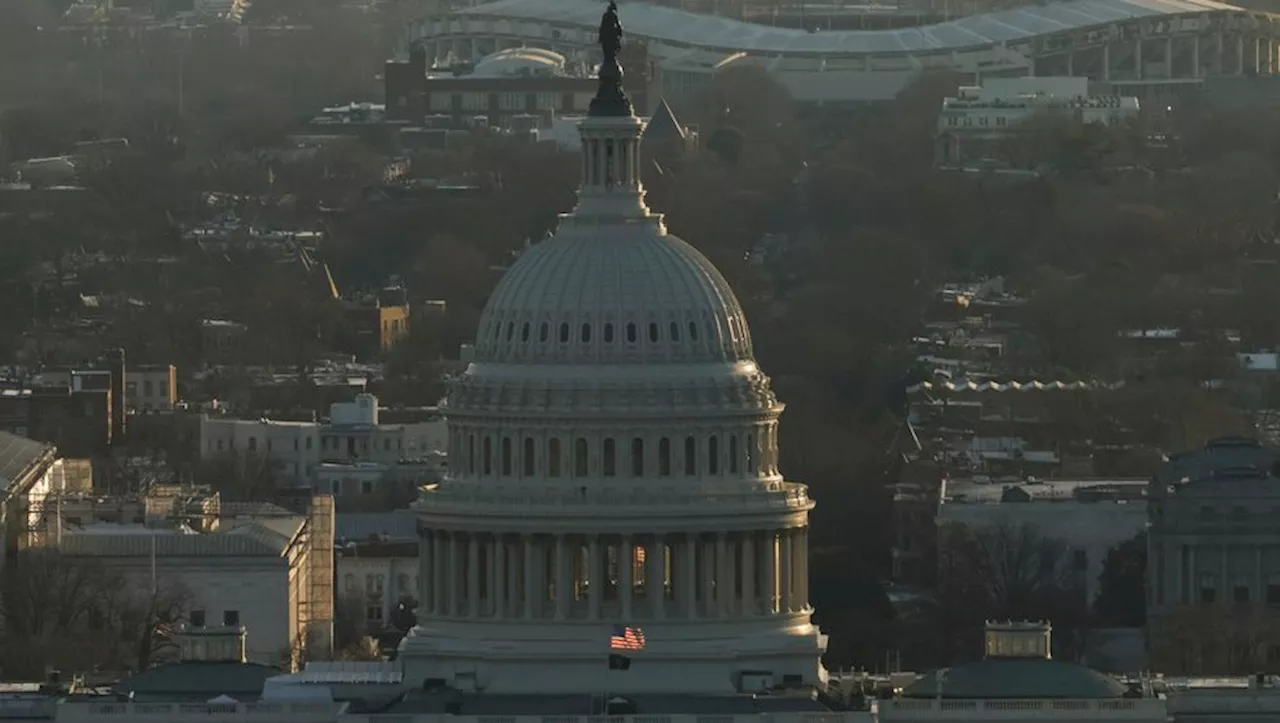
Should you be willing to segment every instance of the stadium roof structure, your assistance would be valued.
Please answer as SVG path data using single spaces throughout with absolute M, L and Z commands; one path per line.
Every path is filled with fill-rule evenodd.
M 746 53 L 827 56 L 945 52 L 1025 40 L 1032 37 L 1140 19 L 1208 12 L 1248 12 L 1241 8 L 1211 0 L 1071 0 L 997 11 L 919 27 L 883 30 L 817 31 L 761 25 L 640 2 L 625 2 L 619 5 L 619 16 L 625 30 L 632 35 L 700 48 Z M 455 11 L 455 15 L 548 22 L 594 29 L 599 23 L 601 3 L 597 0 L 501 0 Z

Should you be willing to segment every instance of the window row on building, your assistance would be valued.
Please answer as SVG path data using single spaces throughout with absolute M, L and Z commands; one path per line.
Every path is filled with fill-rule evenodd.
M 493 328 L 493 340 L 521 344 L 554 342 L 563 345 L 573 343 L 592 344 L 598 333 L 600 342 L 604 344 L 624 343 L 630 345 L 642 343 L 655 344 L 665 342 L 676 344 L 683 342 L 698 344 L 702 340 L 715 340 L 715 329 L 709 326 L 705 332 L 697 321 L 691 320 L 684 324 L 673 320 L 664 324 L 657 321 L 650 321 L 646 324 L 631 322 L 616 325 L 612 322 L 597 324 L 586 322 L 576 326 L 563 322 L 555 326 L 546 320 L 536 325 L 529 322 L 518 324 L 511 320 L 504 324 L 495 324 Z M 735 316 L 729 316 L 727 322 L 727 333 L 735 343 L 745 341 L 746 331 Z
M 776 426 L 770 424 L 758 434 L 753 432 L 663 437 L 654 440 L 639 436 L 624 438 L 551 437 L 544 439 L 467 432 L 456 435 L 454 453 L 460 462 L 454 469 L 469 476 L 531 479 L 535 478 L 662 477 L 768 476 L 777 474 Z

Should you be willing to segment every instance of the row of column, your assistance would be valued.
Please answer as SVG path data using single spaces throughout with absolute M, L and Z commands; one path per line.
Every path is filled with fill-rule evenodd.
M 660 535 L 540 534 L 511 535 L 440 531 L 425 532 L 420 543 L 420 611 L 435 617 L 510 620 L 596 620 L 609 621 L 740 618 L 801 612 L 808 609 L 807 527 L 757 532 L 686 533 Z

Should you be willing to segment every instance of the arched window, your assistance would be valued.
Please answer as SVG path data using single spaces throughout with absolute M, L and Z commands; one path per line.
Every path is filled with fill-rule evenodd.
M 614 327 L 612 323 L 606 323 L 604 326 L 603 337 L 604 343 L 612 343 L 614 339 Z
M 583 323 L 581 329 L 581 333 L 580 338 L 583 343 L 589 343 L 591 339 L 591 326 L 587 323 Z
M 606 438 L 603 443 L 603 475 L 607 477 L 613 477 L 616 473 L 616 444 L 614 438 Z
M 659 338 L 659 328 L 657 322 L 650 322 L 648 328 L 648 335 L 650 343 L 656 343 Z
M 709 438 L 708 445 L 708 473 L 712 475 L 719 475 L 719 461 L 718 456 L 719 452 L 718 445 L 718 437 L 714 435 Z
M 467 440 L 467 469 L 469 474 L 474 474 L 476 471 L 476 463 L 475 434 L 469 434 Z
M 530 477 L 535 474 L 535 445 L 533 437 L 525 437 L 523 445 L 523 476 Z
M 729 436 L 729 473 L 737 475 L 739 466 L 738 453 L 738 439 L 736 434 Z
M 637 437 L 632 439 L 631 446 L 631 456 L 632 476 L 638 478 L 644 476 L 644 442 L 642 438 Z
M 501 325 L 502 324 L 498 323 L 494 325 L 494 334 L 493 336 L 495 341 L 500 339 L 501 333 Z
M 483 462 L 483 474 L 488 475 L 492 474 L 492 436 L 486 435 L 483 442 L 483 448 L 482 452 Z
M 696 321 L 690 321 L 688 324 L 688 328 L 689 336 L 690 340 L 695 342 L 698 341 L 698 329 Z
M 635 323 L 628 323 L 626 329 L 627 342 L 634 343 L 637 341 L 637 331 Z
M 757 473 L 755 466 L 755 451 L 753 434 L 748 433 L 745 438 L 746 463 L 745 470 L 747 474 L 753 475 Z
M 659 476 L 666 477 L 671 476 L 671 447 L 669 438 L 664 437 L 659 440 Z
M 588 476 L 588 444 L 585 438 L 579 438 L 575 440 L 574 461 L 574 476 L 580 478 Z
M 503 476 L 511 476 L 513 467 L 512 464 L 512 442 L 510 437 L 503 437 L 501 442 L 502 446 L 502 459 L 501 468 Z
M 559 339 L 561 343 L 567 343 L 569 340 L 569 325 L 566 323 L 561 323 L 559 331 Z
M 697 443 L 694 437 L 690 436 L 686 438 L 684 448 L 684 466 L 686 475 L 691 476 L 696 475 L 697 459 Z
M 506 338 L 507 342 L 512 341 L 514 333 L 514 322 L 508 322 L 506 332 Z
M 670 341 L 676 342 L 680 341 L 679 324 L 673 320 L 670 324 L 669 333 Z
M 553 478 L 561 476 L 561 451 L 560 440 L 557 438 L 551 438 L 548 444 L 548 476 Z
M 547 342 L 549 335 L 549 324 L 546 322 L 542 322 L 539 329 L 539 342 Z
M 530 326 L 527 322 L 522 325 L 521 332 L 521 342 L 528 342 L 530 337 Z

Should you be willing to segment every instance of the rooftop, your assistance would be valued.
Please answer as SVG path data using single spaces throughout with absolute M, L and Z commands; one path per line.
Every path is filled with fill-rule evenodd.
M 698 47 L 767 54 L 848 55 L 917 52 L 940 52 L 1025 40 L 1036 36 L 1074 30 L 1134 19 L 1192 13 L 1230 11 L 1244 12 L 1238 7 L 1208 0 L 1078 0 L 1031 5 L 919 27 L 884 30 L 832 31 L 809 32 L 802 29 L 767 26 L 645 3 L 625 3 L 618 8 L 619 18 L 630 35 Z M 599 23 L 600 3 L 596 0 L 503 0 L 456 11 L 464 15 L 541 20 L 595 30 Z
M 304 517 L 284 517 L 233 523 L 217 532 L 197 533 L 123 525 L 98 525 L 80 530 L 68 529 L 62 534 L 60 550 L 68 556 L 103 557 L 147 557 L 154 553 L 159 557 L 202 557 L 249 556 L 278 557 L 284 553 L 305 524 Z
M 1135 501 L 1144 499 L 1148 480 L 1140 478 L 1102 479 L 1046 479 L 1033 482 L 1017 480 L 1011 483 L 988 477 L 966 478 L 944 480 L 943 498 L 946 503 L 981 504 L 999 504 L 1005 499 L 1008 489 L 1015 488 L 1026 494 L 1026 498 L 1017 501 Z
M 53 446 L 8 433 L 0 431 L 0 493 L 7 492 L 10 485 L 25 474 L 43 458 L 54 451 Z

